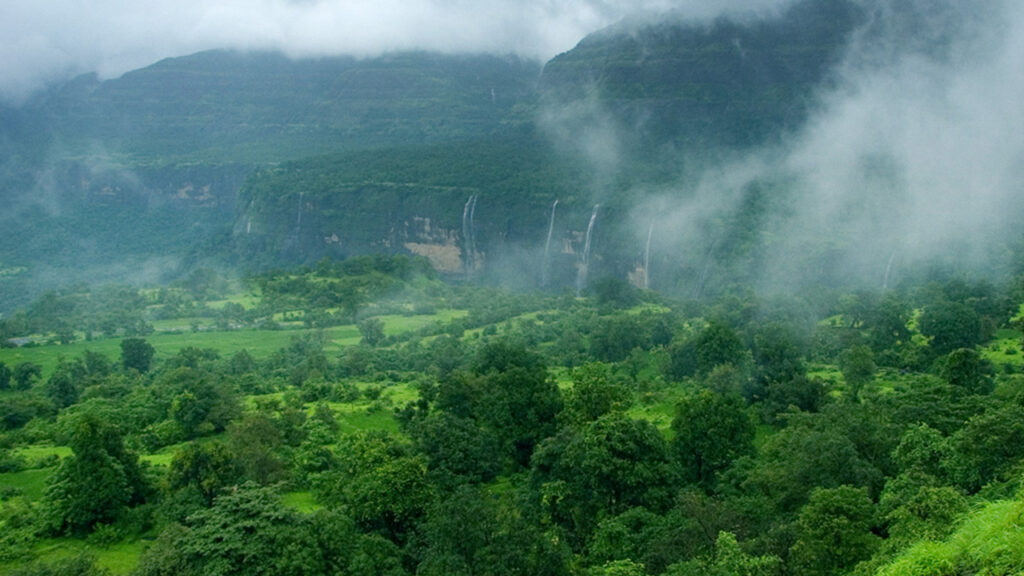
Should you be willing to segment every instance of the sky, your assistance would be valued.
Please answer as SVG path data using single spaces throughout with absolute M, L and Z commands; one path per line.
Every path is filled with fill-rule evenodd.
M 212 48 L 278 50 L 297 58 L 340 54 L 370 56 L 390 51 L 411 50 L 513 54 L 544 60 L 571 48 L 585 35 L 630 15 L 674 11 L 688 18 L 709 18 L 724 13 L 773 11 L 788 0 L 489 0 L 485 2 L 463 0 L 216 0 L 35 0 L 28 2 L 0 1 L 0 99 L 18 102 L 47 84 L 92 71 L 109 79 L 168 57 L 181 56 Z

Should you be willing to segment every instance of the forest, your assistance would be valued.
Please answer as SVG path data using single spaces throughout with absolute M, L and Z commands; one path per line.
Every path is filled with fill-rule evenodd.
M 890 289 L 769 298 L 741 292 L 703 300 L 672 299 L 611 277 L 595 279 L 585 291 L 514 292 L 478 284 L 443 282 L 422 257 L 366 256 L 236 279 L 206 269 L 163 289 L 81 287 L 47 294 L 1 323 L 4 347 L 0 352 L 0 569 L 12 574 L 541 574 L 620 575 L 1017 574 L 1024 564 L 1022 466 L 1024 462 L 1023 275 L 1001 284 L 935 272 L 930 281 Z

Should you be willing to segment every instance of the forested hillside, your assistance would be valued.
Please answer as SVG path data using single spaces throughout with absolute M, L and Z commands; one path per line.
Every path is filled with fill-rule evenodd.
M 180 277 L 197 265 L 261 266 L 316 262 L 321 256 L 379 252 L 434 254 L 495 281 L 522 276 L 541 261 L 552 203 L 558 199 L 556 250 L 564 256 L 550 282 L 572 286 L 593 204 L 604 205 L 596 230 L 594 261 L 598 273 L 626 277 L 639 267 L 643 241 L 633 214 L 637 203 L 652 194 L 690 195 L 697 169 L 725 151 L 748 149 L 774 141 L 801 126 L 814 92 L 826 83 L 861 12 L 845 2 L 798 2 L 791 10 L 767 20 L 721 20 L 704 27 L 668 18 L 659 23 L 627 22 L 594 34 L 545 65 L 515 58 L 402 53 L 363 59 L 338 57 L 292 61 L 278 54 L 216 51 L 170 59 L 104 82 L 87 75 L 41 93 L 20 108 L 3 110 L 3 146 L 11 151 L 2 161 L 0 192 L 11 207 L 4 213 L 5 241 L 0 245 L 1 287 L 5 309 L 26 304 L 39 290 L 93 278 L 143 281 Z M 701 257 L 682 261 L 659 261 L 661 289 L 690 291 L 708 275 Z M 468 250 L 460 210 L 471 196 L 479 196 L 478 245 Z M 607 146 L 606 138 L 616 138 L 616 158 L 574 153 L 575 146 Z M 606 123 L 614 132 L 596 136 L 588 130 Z M 361 206 L 378 206 L 386 206 L 367 219 Z M 417 228 L 426 220 L 439 224 L 430 233 Z M 299 224 L 299 205 L 305 205 L 305 226 Z M 728 273 L 715 286 L 737 280 Z
M 702 302 L 676 301 L 614 281 L 599 283 L 582 298 L 443 284 L 425 259 L 377 256 L 255 276 L 240 285 L 208 273 L 157 291 L 115 290 L 50 294 L 1 326 L 21 347 L 0 350 L 0 523 L 0 569 L 12 574 L 261 574 L 266 572 L 294 574 L 756 574 L 760 575 L 1016 573 L 1024 563 L 1019 520 L 1024 437 L 1020 279 L 999 286 L 946 277 L 916 288 L 839 294 L 817 300 L 732 297 Z

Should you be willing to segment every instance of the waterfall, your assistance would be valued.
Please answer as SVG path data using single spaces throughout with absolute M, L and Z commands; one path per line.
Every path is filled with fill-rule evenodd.
M 300 192 L 298 198 L 298 209 L 297 213 L 296 234 L 298 238 L 301 234 L 302 211 L 303 203 L 303 192 Z
M 593 228 L 597 217 L 600 204 L 595 204 L 586 232 L 585 241 L 582 257 L 577 277 L 577 296 L 580 295 L 583 289 L 586 285 L 588 272 L 590 251 L 591 247 L 591 237 Z
M 652 220 L 649 227 L 645 249 L 644 257 L 643 289 L 649 289 L 649 264 L 650 248 L 654 225 L 654 221 Z
M 893 250 L 887 264 L 884 277 L 882 290 L 884 291 L 888 289 L 888 284 L 891 270 L 897 250 Z
M 541 286 L 546 286 L 549 279 L 549 253 L 555 219 L 557 205 L 559 200 L 555 199 L 552 206 L 545 246 L 541 265 L 542 269 L 541 270 Z
M 477 196 L 472 194 L 465 204 L 462 219 L 463 248 L 465 252 L 464 259 L 464 265 L 467 275 L 474 267 L 475 241 L 473 227 L 473 220 Z

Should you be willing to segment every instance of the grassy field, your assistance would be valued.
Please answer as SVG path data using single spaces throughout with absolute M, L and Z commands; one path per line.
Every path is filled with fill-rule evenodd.
M 315 329 L 270 330 L 247 329 L 231 331 L 202 330 L 194 332 L 189 329 L 182 332 L 159 331 L 147 336 L 146 340 L 155 348 L 155 360 L 167 359 L 186 347 L 210 348 L 216 350 L 223 356 L 229 356 L 244 349 L 257 359 L 265 358 L 274 352 L 288 346 L 293 338 L 304 336 L 319 331 Z M 11 367 L 26 361 L 41 365 L 44 379 L 48 378 L 61 360 L 79 357 L 88 350 L 105 355 L 113 361 L 120 358 L 121 338 L 109 338 L 89 341 L 82 340 L 63 345 L 51 344 L 10 349 L 0 349 L 0 361 Z M 413 316 L 392 315 L 380 317 L 384 324 L 385 334 L 389 335 L 405 333 L 439 322 L 443 323 L 465 315 L 467 311 L 445 310 L 436 314 Z M 327 341 L 325 353 L 340 353 L 345 347 L 358 344 L 362 338 L 356 325 L 344 325 L 324 329 Z M 208 319 L 179 319 L 160 322 L 162 326 L 190 327 L 192 321 L 208 322 Z
M 1015 330 L 1007 329 L 1002 329 L 997 331 L 994 339 L 981 349 L 982 356 L 989 360 L 998 371 L 1007 364 L 1018 373 L 1024 363 L 1024 351 L 1022 351 L 1021 333 Z
M 54 468 L 43 468 L 24 470 L 17 472 L 0 474 L 0 487 L 17 489 L 27 498 L 31 501 L 38 501 L 43 495 L 45 490 L 46 480 L 53 472 Z

